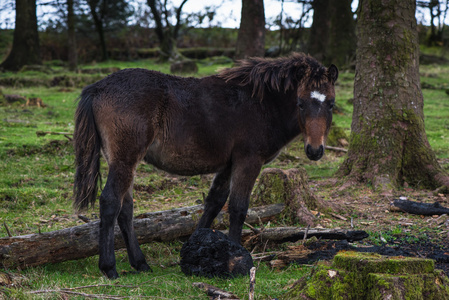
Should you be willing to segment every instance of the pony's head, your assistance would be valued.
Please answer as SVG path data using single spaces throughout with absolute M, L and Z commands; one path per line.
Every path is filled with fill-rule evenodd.
M 334 64 L 328 68 L 324 67 L 316 60 L 310 56 L 299 53 L 294 53 L 288 57 L 274 59 L 252 58 L 240 61 L 239 66 L 221 71 L 219 76 L 227 81 L 235 80 L 240 86 L 250 86 L 252 90 L 252 96 L 262 101 L 266 94 L 276 92 L 296 103 L 297 107 L 299 126 L 304 138 L 305 151 L 309 159 L 318 160 L 323 156 L 326 140 L 332 120 L 332 110 L 335 100 L 334 86 L 338 76 L 338 69 Z
M 303 83 L 298 87 L 297 92 L 298 121 L 304 138 L 304 149 L 307 156 L 310 160 L 318 160 L 323 156 L 325 148 L 325 144 L 332 121 L 332 112 L 335 102 L 335 93 L 334 86 L 338 76 L 338 69 L 334 64 L 327 68 L 321 67 L 320 69 L 310 70 L 312 73 L 308 76 L 303 77 Z

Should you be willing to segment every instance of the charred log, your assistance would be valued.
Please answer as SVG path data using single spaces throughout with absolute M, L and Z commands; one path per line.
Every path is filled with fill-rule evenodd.
M 401 211 L 413 214 L 419 215 L 423 215 L 427 216 L 436 215 L 449 214 L 449 208 L 443 207 L 438 202 L 432 203 L 425 203 L 412 201 L 408 200 L 396 199 L 393 203 L 395 207 L 399 208 Z

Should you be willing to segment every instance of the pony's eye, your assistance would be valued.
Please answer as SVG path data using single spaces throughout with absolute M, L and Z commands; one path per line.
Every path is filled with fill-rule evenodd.
M 303 99 L 298 98 L 297 102 L 297 106 L 301 109 L 299 110 L 303 110 L 304 108 L 304 104 L 302 100 Z
M 334 107 L 335 103 L 333 100 L 331 103 L 330 101 L 329 108 L 331 111 Z

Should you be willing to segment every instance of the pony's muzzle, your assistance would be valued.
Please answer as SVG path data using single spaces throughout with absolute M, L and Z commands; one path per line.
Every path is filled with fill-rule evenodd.
M 316 161 L 320 159 L 321 159 L 324 154 L 324 146 L 322 145 L 316 148 L 309 144 L 307 144 L 305 148 L 305 150 L 307 157 L 311 160 Z

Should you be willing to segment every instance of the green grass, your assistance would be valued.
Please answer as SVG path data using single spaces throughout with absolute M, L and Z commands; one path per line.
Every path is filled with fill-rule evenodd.
M 36 132 L 73 132 L 73 117 L 76 105 L 75 101 L 81 91 L 80 87 L 19 87 L 2 87 L 3 94 L 18 94 L 28 97 L 40 97 L 47 106 L 43 108 L 21 106 L 20 104 L 0 105 L 0 224 L 5 223 L 14 235 L 51 231 L 81 224 L 71 207 L 74 170 L 74 154 L 70 141 L 63 135 L 47 135 L 38 137 Z M 4 270 L 23 278 L 16 287 L 0 287 L 0 299 L 2 292 L 11 298 L 22 299 L 58 299 L 64 297 L 61 292 L 30 294 L 33 290 L 56 290 L 94 285 L 99 286 L 70 291 L 91 294 L 103 294 L 136 297 L 140 295 L 153 296 L 157 299 L 207 299 L 204 292 L 192 286 L 193 282 L 202 281 L 234 293 L 243 298 L 247 297 L 248 279 L 244 277 L 228 280 L 184 276 L 177 265 L 181 243 L 177 242 L 172 244 L 155 243 L 141 246 L 153 269 L 153 273 L 132 275 L 125 250 L 117 251 L 117 270 L 126 271 L 117 281 L 109 281 L 100 274 L 97 265 L 97 257 L 31 268 L 24 270 Z M 151 166 L 140 164 L 135 182 L 136 215 L 145 212 L 195 204 L 208 190 L 212 176 L 177 177 L 157 170 Z M 449 96 L 445 92 L 449 78 L 449 66 L 421 66 L 422 80 L 434 88 L 423 90 L 425 122 L 428 139 L 438 158 L 447 160 L 449 144 Z M 285 154 L 266 166 L 282 168 L 305 167 L 311 180 L 319 180 L 332 177 L 344 157 L 329 151 L 323 159 L 317 162 L 309 162 L 304 155 L 302 142 L 298 139 L 283 150 Z M 258 265 L 256 292 L 258 299 L 269 299 L 282 296 L 285 288 L 308 271 L 308 267 L 292 265 L 280 271 L 273 270 L 262 263 Z M 349 137 L 352 113 L 353 72 L 341 72 L 336 90 L 338 111 L 334 116 L 335 124 L 343 128 Z M 139 67 L 168 72 L 169 66 L 165 64 L 157 64 L 152 59 L 132 62 L 109 62 L 85 66 L 81 68 Z M 229 67 L 231 63 L 219 64 L 204 61 L 199 63 L 199 76 L 214 74 L 220 68 Z M 49 79 L 52 75 L 28 71 L 23 74 L 2 73 L 0 77 L 15 76 L 27 82 L 36 79 Z M 384 233 L 387 238 L 414 238 L 394 228 Z M 93 220 L 99 215 L 98 206 L 86 215 Z M 77 76 L 77 74 L 65 72 L 59 66 L 51 66 L 62 75 Z M 7 237 L 5 226 L 0 226 L 0 237 Z M 101 78 L 107 74 L 92 74 L 88 79 Z M 372 240 L 375 244 L 380 241 L 380 235 L 373 234 Z M 103 161 L 102 174 L 107 175 L 107 166 Z M 70 294 L 73 299 L 83 299 L 83 297 Z
M 248 277 L 240 277 L 229 280 L 214 278 L 201 278 L 190 276 L 185 276 L 177 265 L 177 261 L 173 260 L 174 254 L 179 255 L 180 243 L 167 245 L 155 243 L 151 248 L 145 245 L 141 247 L 147 257 L 151 256 L 158 261 L 158 265 L 152 265 L 153 272 L 134 274 L 130 268 L 125 252 L 120 250 L 116 252 L 118 268 L 124 272 L 118 280 L 110 281 L 97 272 L 97 263 L 98 257 L 94 256 L 86 259 L 42 266 L 26 270 L 21 273 L 26 279 L 22 283 L 26 288 L 19 289 L 11 288 L 4 289 L 4 293 L 11 298 L 18 299 L 56 299 L 62 295 L 61 289 L 70 289 L 74 292 L 96 295 L 120 296 L 135 299 L 139 297 L 145 297 L 157 299 L 209 299 L 203 291 L 193 286 L 193 282 L 204 282 L 235 294 L 243 299 L 247 298 L 249 281 Z M 275 271 L 262 264 L 257 269 L 256 291 L 259 299 L 272 299 L 280 296 L 286 292 L 283 287 L 293 284 L 296 278 L 302 277 L 311 268 L 293 265 L 281 271 Z M 85 297 L 69 294 L 70 299 L 85 299 Z M 54 292 L 44 293 L 30 293 L 45 290 L 54 290 Z M 154 249 L 161 250 L 158 254 Z M 167 260 L 167 254 L 172 261 Z

